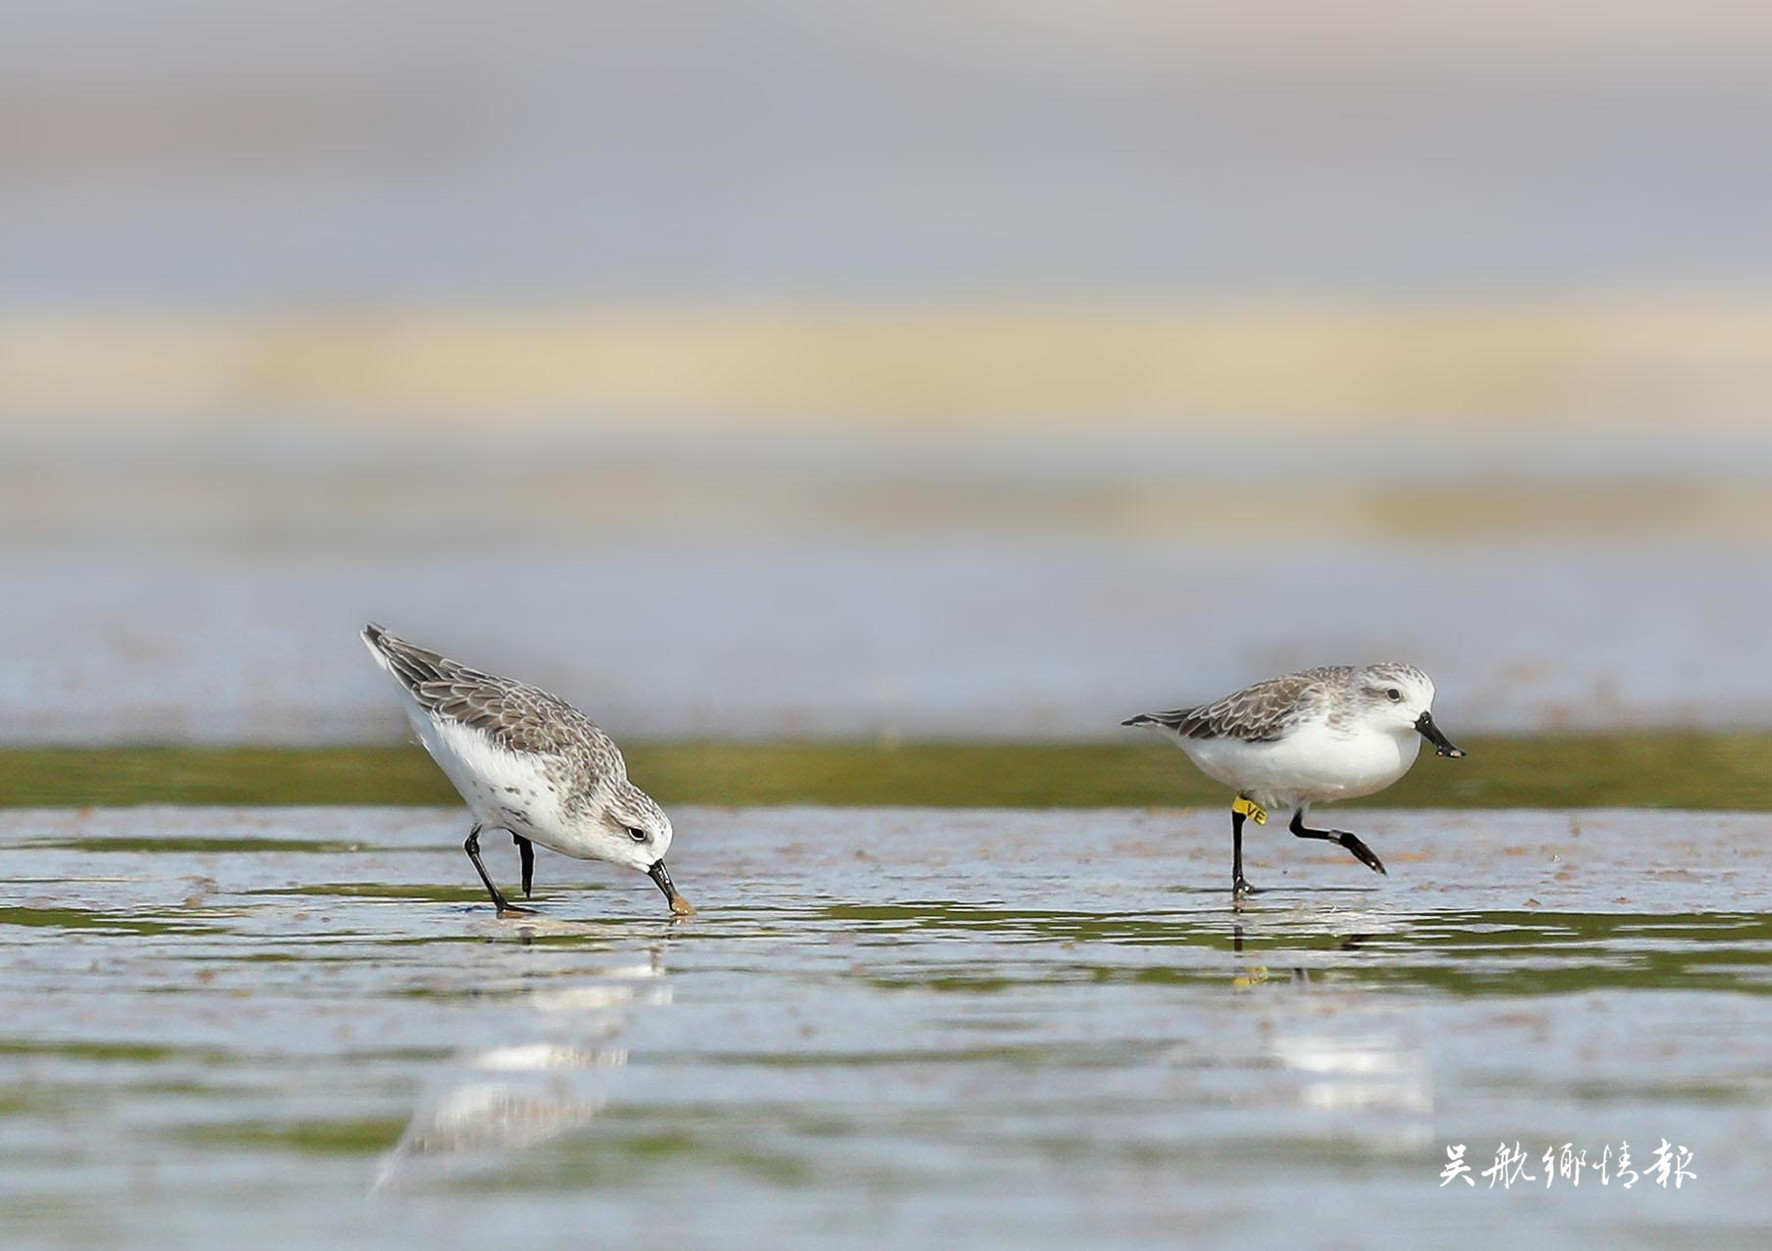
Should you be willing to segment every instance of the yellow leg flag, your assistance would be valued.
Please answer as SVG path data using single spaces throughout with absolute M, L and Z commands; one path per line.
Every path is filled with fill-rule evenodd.
M 1238 796 L 1231 806 L 1232 813 L 1240 813 L 1253 819 L 1258 826 L 1267 824 L 1268 812 L 1262 807 L 1246 797 Z

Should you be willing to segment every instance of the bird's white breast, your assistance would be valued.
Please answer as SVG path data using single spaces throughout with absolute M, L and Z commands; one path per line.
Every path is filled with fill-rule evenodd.
M 1277 741 L 1253 743 L 1232 739 L 1180 739 L 1178 743 L 1204 773 L 1269 807 L 1292 807 L 1299 804 L 1355 798 L 1381 791 L 1402 777 L 1413 764 L 1419 749 L 1419 736 L 1357 729 L 1349 734 L 1332 730 L 1325 721 L 1299 724 Z
M 453 721 L 434 718 L 421 709 L 413 709 L 412 719 L 423 743 L 478 820 L 489 827 L 508 829 L 563 854 L 576 855 L 573 825 L 566 819 L 558 782 L 550 776 L 541 757 L 507 750 L 483 732 Z

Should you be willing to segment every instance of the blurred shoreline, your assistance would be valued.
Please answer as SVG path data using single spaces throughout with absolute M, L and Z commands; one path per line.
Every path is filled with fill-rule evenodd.
M 112 421 L 155 415 L 234 421 L 290 411 L 429 426 L 490 416 L 527 428 L 585 420 L 618 425 L 668 419 L 707 428 L 857 420 L 892 427 L 931 422 L 966 428 L 1089 419 L 1168 428 L 1259 427 L 1297 431 L 1329 418 L 1364 434 L 1422 424 L 1493 434 L 1551 423 L 1582 432 L 1695 419 L 1748 431 L 1759 429 L 1772 380 L 1772 303 L 1663 298 L 1476 303 L 1259 304 L 1154 307 L 1135 303 L 914 307 L 832 305 L 594 306 L 511 309 L 439 306 L 359 310 L 205 313 L 171 310 L 0 313 L 0 422 L 22 424 L 79 417 Z
M 189 0 L 105 15 L 74 6 L 17 7 L 0 15 L 0 154 L 11 174 L 0 226 L 0 742 L 373 743 L 400 733 L 399 713 L 354 638 L 367 617 L 475 663 L 559 689 L 625 739 L 1095 739 L 1136 708 L 1208 698 L 1278 671 L 1325 661 L 1406 658 L 1434 674 L 1448 721 L 1473 732 L 1772 723 L 1772 237 L 1762 205 L 1772 16 L 1732 0 L 1609 11 L 1512 3 L 1452 14 L 1387 0 L 1349 16 L 1317 6 L 902 4 L 865 11 L 815 3 L 497 6 L 365 0 L 271 11 Z
M 1434 673 L 1448 717 L 1476 732 L 1772 723 L 1772 581 L 1772 428 L 1697 419 L 1653 425 L 1519 424 L 1500 437 L 1481 424 L 1249 426 L 1236 420 L 921 423 L 677 420 L 653 423 L 313 419 L 303 409 L 234 420 L 48 420 L 0 425 L 0 574 L 11 598 L 0 624 L 0 743 L 377 742 L 400 734 L 400 714 L 354 637 L 370 618 L 466 661 L 557 689 L 623 738 L 748 740 L 794 737 L 1100 738 L 1131 710 L 1204 699 L 1273 673 L 1316 663 L 1401 657 Z
M 1167 744 L 1130 730 L 1111 740 L 1074 742 L 916 741 L 627 742 L 624 751 L 633 777 L 661 802 L 724 807 L 827 805 L 880 807 L 1224 809 L 1228 795 Z M 1772 733 L 1637 731 L 1459 737 L 1470 758 L 1455 764 L 1425 756 L 1398 785 L 1348 806 L 1390 809 L 1610 809 L 1634 807 L 1703 811 L 1772 811 L 1772 778 L 1762 765 L 1772 750 Z M 0 748 L 0 808 L 81 808 L 143 805 L 392 805 L 459 809 L 459 797 L 420 747 L 407 746 Z

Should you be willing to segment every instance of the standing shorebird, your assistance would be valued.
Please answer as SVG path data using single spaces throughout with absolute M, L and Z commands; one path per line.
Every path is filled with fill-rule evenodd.
M 1134 716 L 1121 724 L 1153 727 L 1174 740 L 1203 773 L 1237 791 L 1232 807 L 1234 896 L 1252 892 L 1242 869 L 1242 832 L 1246 817 L 1265 826 L 1269 808 L 1292 808 L 1291 832 L 1298 837 L 1337 842 L 1376 873 L 1387 872 L 1379 859 L 1355 834 L 1309 828 L 1304 823 L 1309 804 L 1371 795 L 1395 783 L 1414 763 L 1422 737 L 1434 744 L 1440 756 L 1456 758 L 1466 755 L 1442 734 L 1432 718 L 1433 682 L 1420 670 L 1405 664 L 1383 663 L 1361 667 L 1330 666 L 1308 669 L 1260 682 L 1204 706 Z
M 370 623 L 361 634 L 377 662 L 395 678 L 404 694 L 407 713 L 427 750 L 466 802 L 476 820 L 463 846 L 501 915 L 531 911 L 510 904 L 490 877 L 480 857 L 478 837 L 484 828 L 510 831 L 520 853 L 524 896 L 531 894 L 534 843 L 574 858 L 605 860 L 647 873 L 669 900 L 672 913 L 681 916 L 694 910 L 673 884 L 663 858 L 672 841 L 672 825 L 658 804 L 628 780 L 624 758 L 610 738 L 577 709 L 539 688 L 469 668 L 434 652 L 422 649 Z

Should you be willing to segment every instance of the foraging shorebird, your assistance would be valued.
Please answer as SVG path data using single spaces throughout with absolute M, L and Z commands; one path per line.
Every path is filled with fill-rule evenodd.
M 539 688 L 466 667 L 435 652 L 421 649 L 370 623 L 361 634 L 375 659 L 400 684 L 408 715 L 425 747 L 465 800 L 476 820 L 463 846 L 501 915 L 532 911 L 510 904 L 491 878 L 480 857 L 478 838 L 484 828 L 510 831 L 521 856 L 523 896 L 531 896 L 534 843 L 568 856 L 608 861 L 647 873 L 668 898 L 673 915 L 687 915 L 694 910 L 673 884 L 663 858 L 672 841 L 672 825 L 658 804 L 628 780 L 624 759 L 612 740 L 577 709 Z
M 1395 783 L 1414 763 L 1422 737 L 1433 743 L 1441 757 L 1465 756 L 1438 728 L 1430 711 L 1435 692 L 1430 678 L 1411 665 L 1385 663 L 1365 666 L 1330 666 L 1308 669 L 1260 682 L 1206 705 L 1131 717 L 1123 725 L 1152 727 L 1175 741 L 1205 775 L 1237 790 L 1232 807 L 1234 896 L 1252 892 L 1242 869 L 1242 830 L 1247 817 L 1264 826 L 1270 808 L 1292 808 L 1290 831 L 1297 837 L 1337 842 L 1376 873 L 1387 873 L 1381 861 L 1358 837 L 1344 831 L 1313 829 L 1304 824 L 1309 804 L 1371 795 Z

